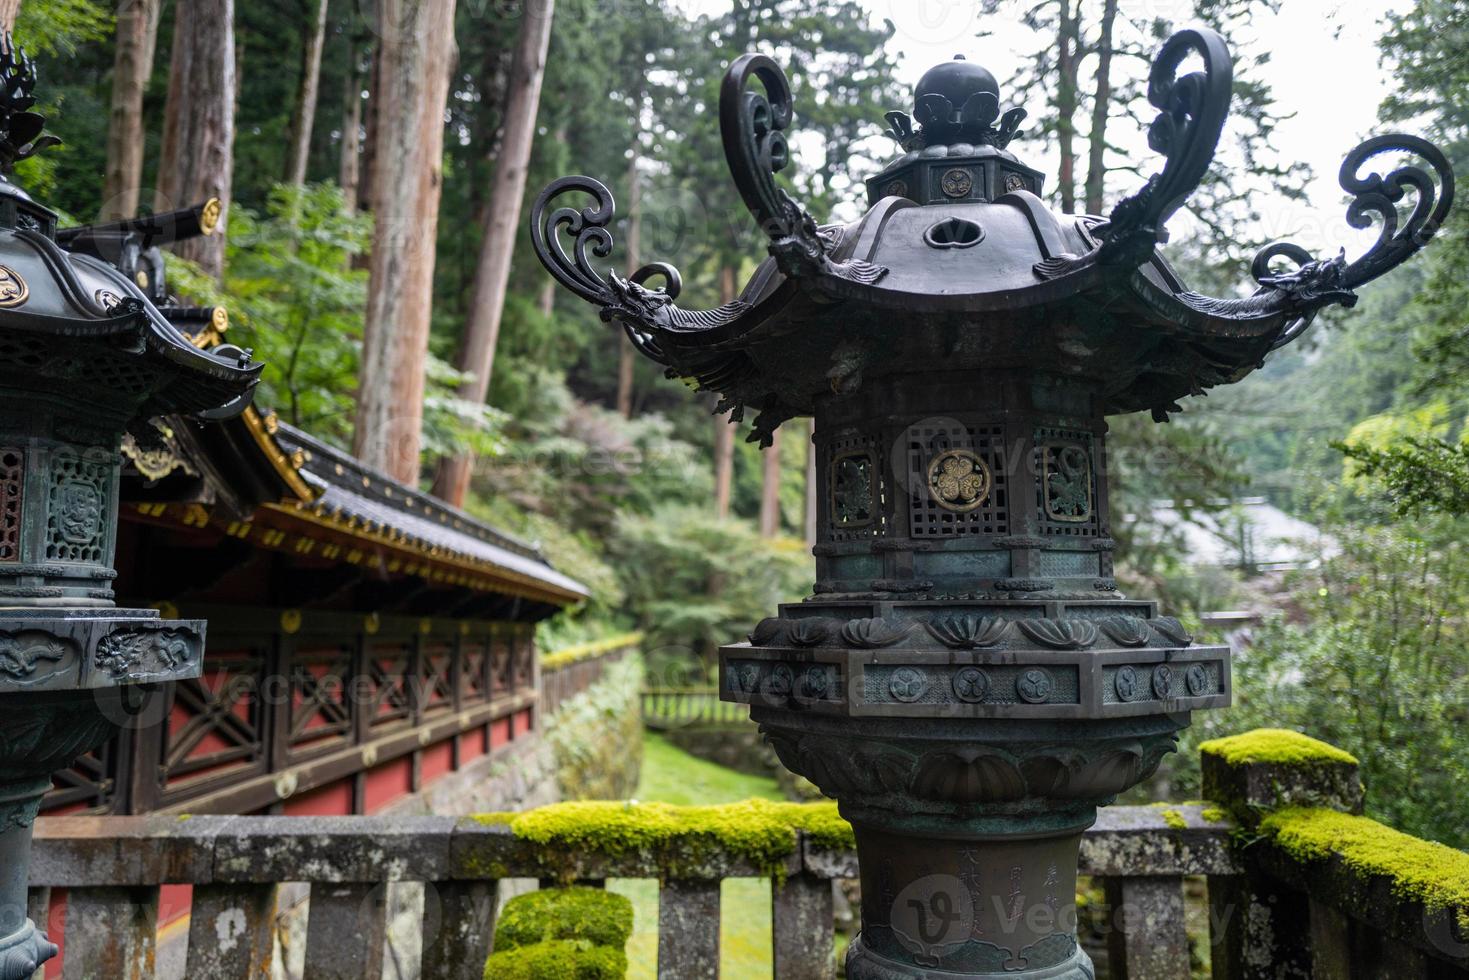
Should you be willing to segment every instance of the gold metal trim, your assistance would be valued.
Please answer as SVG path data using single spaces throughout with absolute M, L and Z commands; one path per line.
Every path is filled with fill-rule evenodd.
M 0 265 L 0 308 L 8 308 L 20 306 L 27 301 L 29 294 L 28 285 L 20 275 L 8 266 Z
M 969 512 L 981 506 L 987 499 L 993 484 L 991 472 L 986 462 L 973 452 L 966 449 L 950 449 L 935 455 L 928 468 L 928 488 L 930 495 L 940 508 L 959 513 Z
M 216 231 L 222 214 L 222 204 L 218 198 L 211 198 L 202 205 L 199 220 L 200 231 L 205 235 L 211 235 Z
M 278 446 L 272 435 L 277 425 L 273 415 L 263 418 L 257 409 L 251 406 L 241 416 L 251 434 L 277 472 L 301 501 L 308 502 L 315 500 L 317 495 L 301 476 L 296 462 Z

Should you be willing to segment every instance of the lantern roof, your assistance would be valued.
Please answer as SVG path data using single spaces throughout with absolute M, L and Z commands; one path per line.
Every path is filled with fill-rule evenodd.
M 674 267 L 657 261 L 623 279 L 610 269 L 604 278 L 591 261 L 610 255 L 614 200 L 604 184 L 587 177 L 562 177 L 543 190 L 530 216 L 534 249 L 552 275 L 625 328 L 636 346 L 674 375 L 721 394 L 720 410 L 757 409 L 753 439 L 766 442 L 782 420 L 812 413 L 815 400 L 895 373 L 1010 368 L 1084 380 L 1095 390 L 1098 411 L 1109 414 L 1148 410 L 1164 421 L 1179 399 L 1246 376 L 1272 351 L 1300 335 L 1320 307 L 1355 303 L 1355 289 L 1404 261 L 1435 233 L 1453 201 L 1453 174 L 1440 150 L 1417 136 L 1373 136 L 1346 155 L 1339 181 L 1350 196 L 1348 223 L 1365 228 L 1376 218 L 1381 234 L 1366 254 L 1348 263 L 1343 253 L 1318 260 L 1293 242 L 1271 242 L 1252 261 L 1253 294 L 1219 299 L 1190 290 L 1163 255 L 1167 222 L 1204 178 L 1226 119 L 1233 85 L 1230 53 L 1219 34 L 1202 28 L 1178 31 L 1163 44 L 1153 63 L 1147 93 L 1157 113 L 1147 136 L 1164 166 L 1105 216 L 1061 214 L 1042 199 L 1042 176 L 1009 151 L 1025 110 L 1000 111 L 998 86 L 989 71 L 961 59 L 936 66 L 919 80 L 912 113 L 886 114 L 903 154 L 868 181 L 870 210 L 853 223 L 821 225 L 774 179 L 788 164 L 793 109 L 788 82 L 774 60 L 747 54 L 730 65 L 721 90 L 720 125 L 734 184 L 769 241 L 769 254 L 735 301 L 707 311 L 676 306 L 681 283 Z M 1428 164 L 1362 174 L 1373 157 L 1414 155 Z M 576 191 L 592 197 L 589 207 L 556 206 L 556 199 Z M 1416 199 L 1405 219 L 1396 208 L 1408 189 Z M 1179 68 L 1191 58 L 1201 68 L 1180 76 Z
M 58 233 L 56 213 L 40 204 L 10 179 L 13 165 L 60 141 L 42 133 L 44 118 L 33 112 L 36 65 L 5 36 L 0 36 L 0 346 L 5 372 L 18 388 L 41 381 L 53 388 L 57 379 L 86 379 L 90 398 L 103 414 L 112 408 L 120 418 L 176 413 L 223 417 L 244 410 L 263 367 L 246 351 L 225 343 L 206 351 L 194 346 L 160 310 L 135 280 L 89 249 L 71 250 L 80 240 L 66 231 Z

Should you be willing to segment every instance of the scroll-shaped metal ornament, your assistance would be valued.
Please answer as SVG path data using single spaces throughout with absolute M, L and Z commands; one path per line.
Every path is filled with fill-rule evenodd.
M 752 215 L 770 240 L 769 251 L 783 274 L 792 277 L 830 276 L 866 284 L 876 283 L 888 270 L 861 260 L 838 262 L 830 258 L 837 241 L 835 234 L 819 228 L 812 216 L 775 183 L 775 177 L 791 160 L 786 132 L 794 117 L 790 86 L 782 70 L 770 57 L 759 54 L 746 54 L 732 62 L 723 79 L 720 97 L 720 127 L 726 158 L 737 189 Z M 764 95 L 750 87 L 750 79 L 758 79 L 764 89 Z
M 1434 144 L 1417 136 L 1387 133 L 1362 142 L 1345 156 L 1339 175 L 1339 184 L 1353 196 L 1346 213 L 1348 225 L 1362 230 L 1380 222 L 1379 234 L 1371 247 L 1357 259 L 1347 263 L 1344 250 L 1328 259 L 1314 259 L 1308 251 L 1293 242 L 1276 241 L 1262 248 L 1252 261 L 1251 272 L 1259 287 L 1249 298 L 1217 299 L 1194 293 L 1179 294 L 1183 301 L 1202 312 L 1237 317 L 1292 315 L 1270 347 L 1276 350 L 1300 336 L 1319 309 L 1334 304 L 1351 307 L 1358 301 L 1354 290 L 1399 265 L 1422 248 L 1436 234 L 1451 207 L 1454 194 L 1454 175 L 1447 159 Z M 1367 161 L 1386 154 L 1411 154 L 1427 163 L 1432 172 L 1403 163 L 1384 175 L 1376 171 L 1361 176 Z M 1409 189 L 1414 193 L 1413 207 L 1403 221 L 1398 206 Z M 1272 262 L 1279 257 L 1295 262 L 1297 267 L 1287 272 L 1272 272 Z
M 1149 146 L 1167 157 L 1163 170 L 1149 178 L 1140 190 L 1116 204 L 1106 222 L 1090 229 L 1100 245 L 1083 256 L 1059 255 L 1035 264 L 1035 273 L 1042 279 L 1053 279 L 1098 263 L 1130 271 L 1150 259 L 1156 245 L 1167 240 L 1166 222 L 1198 187 L 1213 158 L 1229 106 L 1232 89 L 1232 63 L 1226 43 L 1219 34 L 1203 27 L 1178 31 L 1163 44 L 1153 62 L 1148 85 L 1149 102 L 1159 111 L 1148 130 Z M 1178 77 L 1177 69 L 1191 53 L 1200 56 L 1204 69 Z
M 609 267 L 605 280 L 593 266 L 590 257 L 605 258 L 611 254 L 614 242 L 609 227 L 615 217 L 615 202 L 607 186 L 587 176 L 568 176 L 553 181 L 538 195 L 531 212 L 532 246 L 540 262 L 557 281 L 590 303 L 599 306 L 602 320 L 621 323 L 636 349 L 659 364 L 668 364 L 657 340 L 658 333 L 713 329 L 736 319 L 750 307 L 740 299 L 711 310 L 684 310 L 674 304 L 683 284 L 677 268 L 661 261 L 644 265 L 625 280 Z M 585 207 L 553 206 L 557 198 L 574 192 L 591 196 L 593 204 Z M 646 287 L 647 280 L 660 276 L 665 284 L 659 290 Z M 562 234 L 571 236 L 570 254 L 563 245 Z

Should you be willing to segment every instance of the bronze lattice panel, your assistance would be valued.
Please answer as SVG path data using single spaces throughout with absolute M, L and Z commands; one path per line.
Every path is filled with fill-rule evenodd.
M 874 437 L 855 433 L 847 433 L 832 440 L 827 448 L 827 483 L 826 522 L 829 541 L 857 540 L 881 535 L 886 529 L 885 495 L 880 454 Z
M 1042 427 L 1035 430 L 1035 459 L 1038 528 L 1041 534 L 1061 536 L 1092 537 L 1099 533 L 1098 503 L 1096 496 L 1096 451 L 1094 435 L 1088 431 L 1049 427 Z
M 1009 476 L 1007 469 L 1003 427 L 998 425 L 964 424 L 911 425 L 906 434 L 908 465 L 910 534 L 914 537 L 927 537 L 1009 533 Z M 970 452 L 988 469 L 989 483 L 988 491 L 977 505 L 963 512 L 946 507 L 930 487 L 930 470 L 934 459 L 955 450 Z
M 0 562 L 16 562 L 20 560 L 20 534 L 24 493 L 24 451 L 17 447 L 0 447 Z

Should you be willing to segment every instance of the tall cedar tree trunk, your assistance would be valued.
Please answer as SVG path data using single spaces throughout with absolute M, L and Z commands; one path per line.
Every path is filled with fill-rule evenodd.
M 361 144 L 360 133 L 362 122 L 362 80 L 356 61 L 357 53 L 355 43 L 350 41 L 352 60 L 348 67 L 344 84 L 339 173 L 339 184 L 342 192 L 344 212 L 355 215 L 358 206 Z
M 492 184 L 483 237 L 470 296 L 470 307 L 458 363 L 459 368 L 473 377 L 460 388 L 460 397 L 477 404 L 484 401 L 488 392 L 505 300 L 513 251 L 522 231 L 520 217 L 554 11 L 554 0 L 548 0 L 542 5 L 526 5 L 513 55 L 508 85 L 503 136 Z M 462 453 L 442 460 L 432 492 L 452 505 L 462 506 L 468 491 L 473 463 L 472 455 Z
M 771 445 L 762 451 L 762 475 L 761 498 L 759 516 L 759 532 L 762 537 L 774 537 L 779 534 L 781 526 L 781 518 L 779 494 L 781 463 L 781 431 L 773 431 Z
M 637 154 L 633 153 L 628 170 L 628 228 L 626 242 L 626 275 L 630 276 L 639 268 L 641 243 L 641 191 L 637 168 Z M 636 353 L 625 331 L 619 325 L 614 333 L 618 338 L 619 361 L 616 400 L 617 411 L 625 418 L 631 419 L 633 412 L 633 386 Z
M 716 415 L 714 422 L 715 432 L 714 461 L 715 465 L 715 507 L 716 517 L 722 519 L 729 517 L 731 505 L 735 430 L 728 413 Z M 736 295 L 735 279 L 736 271 L 734 267 L 726 265 L 720 268 L 721 305 L 732 302 Z
M 1073 13 L 1072 0 L 1061 0 L 1058 20 L 1057 95 L 1056 99 L 1057 121 L 1057 136 L 1060 159 L 1058 174 L 1058 186 L 1062 213 L 1075 213 L 1076 199 L 1076 158 L 1073 143 L 1075 132 L 1075 116 L 1078 104 L 1079 21 L 1080 13 L 1079 8 Z
M 221 204 L 221 218 L 214 234 L 180 242 L 174 248 L 177 254 L 196 263 L 216 280 L 223 276 L 226 222 L 231 193 L 236 92 L 236 65 L 233 0 L 190 0 L 177 3 L 168 90 L 154 208 L 158 211 L 191 206 L 216 197 Z
M 13 32 L 15 24 L 21 5 L 21 0 L 0 0 L 0 30 L 7 34 Z
M 357 457 L 412 487 L 417 484 L 436 239 L 441 186 L 444 115 L 454 51 L 454 0 L 381 0 L 378 4 L 379 67 L 373 101 L 377 117 L 371 196 L 375 216 L 354 447 Z
M 359 162 L 357 211 L 371 211 L 373 206 L 372 196 L 374 181 L 379 113 L 378 108 L 379 81 L 382 57 L 382 44 L 374 44 L 371 49 L 371 56 L 368 69 L 367 97 L 364 108 L 363 131 L 364 135 Z
M 318 98 L 322 53 L 326 31 L 328 0 L 315 0 L 315 16 L 309 27 L 310 33 L 306 36 L 302 56 L 301 76 L 296 107 L 293 116 L 285 183 L 298 188 L 305 184 L 307 168 Z
M 1118 0 L 1105 0 L 1097 45 L 1096 81 L 1089 140 L 1089 156 L 1085 190 L 1085 211 L 1089 214 L 1101 214 L 1104 206 L 1106 131 L 1110 112 L 1111 92 L 1110 71 L 1113 52 L 1113 31 L 1118 8 Z
M 140 200 L 144 147 L 143 104 L 147 84 L 152 71 L 162 0 L 119 0 L 116 15 L 114 68 L 107 140 L 103 196 L 99 217 L 104 221 L 136 216 Z

